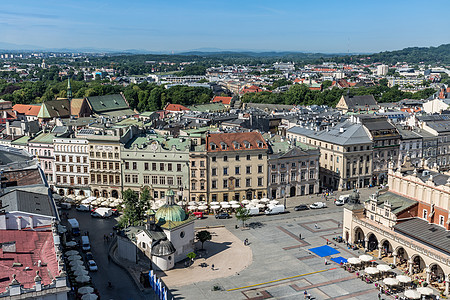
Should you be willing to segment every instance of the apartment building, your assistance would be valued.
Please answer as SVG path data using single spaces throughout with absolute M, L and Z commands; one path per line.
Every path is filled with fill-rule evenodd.
M 320 154 L 319 149 L 299 142 L 283 141 L 277 141 L 269 140 L 268 172 L 269 172 L 268 181 L 268 196 L 273 199 L 288 197 L 300 196 L 319 193 L 320 184 L 319 183 L 319 160 Z
M 135 136 L 126 144 L 121 146 L 121 153 L 123 177 L 123 190 L 130 189 L 140 192 L 141 188 L 148 187 L 154 200 L 165 200 L 168 191 L 172 190 L 175 194 L 178 201 L 182 199 L 189 199 L 189 152 L 190 140 L 183 138 L 167 138 L 153 134 Z
M 53 173 L 54 165 L 54 151 L 53 140 L 56 135 L 50 132 L 42 132 L 34 137 L 28 140 L 28 148 L 31 154 L 35 156 L 40 164 L 43 171 L 47 179 L 49 186 L 53 187 L 55 183 L 54 172 Z
M 190 182 L 190 201 L 207 201 L 209 193 L 209 187 L 208 182 L 210 177 L 208 165 L 208 158 L 205 144 L 196 144 L 191 146 L 191 150 L 189 154 L 189 158 L 190 174 L 191 177 Z M 194 142 L 195 138 L 191 141 Z
M 54 150 L 54 155 L 55 159 L 54 166 L 54 173 L 55 183 L 54 190 L 62 196 L 72 194 L 84 196 L 90 196 L 89 177 L 89 147 L 87 139 L 75 138 L 53 138 Z

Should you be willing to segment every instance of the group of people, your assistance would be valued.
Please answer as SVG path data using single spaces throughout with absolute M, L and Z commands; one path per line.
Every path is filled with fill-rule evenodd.
M 115 234 L 113 233 L 115 232 L 112 232 L 108 234 L 104 234 L 104 241 L 108 242 L 113 239 Z

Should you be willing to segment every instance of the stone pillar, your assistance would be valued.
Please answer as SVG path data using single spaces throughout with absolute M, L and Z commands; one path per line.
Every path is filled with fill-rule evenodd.
M 408 260 L 409 268 L 409 275 L 412 275 L 413 273 L 413 261 L 411 258 Z
M 450 274 L 446 274 L 448 275 L 445 275 L 445 289 L 444 293 L 447 297 L 448 296 L 450 295 Z
M 364 247 L 365 245 L 365 250 L 366 252 L 369 251 L 369 239 L 367 235 L 364 240 L 365 244 Z
M 429 285 L 430 283 L 431 273 L 431 269 L 427 266 L 425 272 L 426 270 L 426 281 Z
M 395 267 L 397 264 L 397 252 L 395 251 L 392 253 L 393 257 L 393 263 Z
M 382 254 L 383 246 L 380 242 L 378 245 L 378 259 L 381 259 L 382 258 Z

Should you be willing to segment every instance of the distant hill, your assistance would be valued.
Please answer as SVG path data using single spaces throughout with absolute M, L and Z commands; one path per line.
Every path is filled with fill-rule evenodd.
M 422 62 L 432 64 L 439 63 L 446 64 L 450 64 L 450 44 L 444 44 L 437 47 L 410 47 L 400 50 L 392 51 L 388 51 L 377 53 L 370 55 L 361 55 L 353 56 L 353 58 L 365 58 L 370 57 L 367 61 L 374 62 L 380 62 L 384 63 L 393 64 L 398 62 L 417 63 Z

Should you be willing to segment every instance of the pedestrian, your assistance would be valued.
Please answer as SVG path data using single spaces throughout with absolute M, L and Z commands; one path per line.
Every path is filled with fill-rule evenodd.
M 326 258 L 325 261 L 325 265 L 329 264 L 328 263 Z
M 381 299 L 381 293 L 378 293 L 378 299 Z
M 212 264 L 211 267 L 212 270 L 214 270 L 214 264 Z
M 304 298 L 305 300 L 308 294 L 306 290 L 304 292 Z
M 329 243 L 329 240 L 327 238 L 326 240 L 326 245 L 330 244 Z
M 314 226 L 317 230 L 318 227 L 317 222 L 316 224 L 315 222 Z
M 299 238 L 301 241 L 302 237 L 301 232 L 299 235 Z
M 337 225 L 338 228 L 340 228 L 340 222 L 338 222 Z

